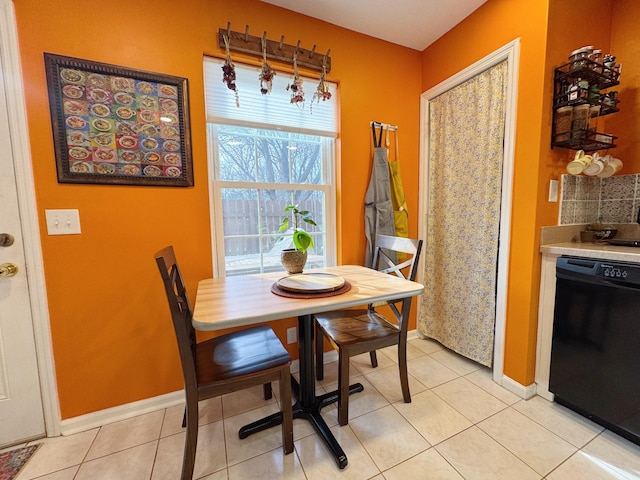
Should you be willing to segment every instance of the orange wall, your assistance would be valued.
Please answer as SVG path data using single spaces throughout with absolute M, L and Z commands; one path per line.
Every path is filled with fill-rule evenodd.
M 640 3 L 636 0 L 616 0 L 613 4 L 613 26 L 611 45 L 611 51 L 623 65 L 620 81 L 620 85 L 614 89 L 619 91 L 620 106 L 620 112 L 607 118 L 607 128 L 618 137 L 618 146 L 612 153 L 624 162 L 622 173 L 635 173 L 640 172 L 640 122 L 638 118 L 640 111 L 640 50 L 640 43 L 638 39 L 640 20 Z
M 405 188 L 410 212 L 410 234 L 417 235 L 418 164 L 420 53 L 253 0 L 187 0 L 180 2 L 161 0 L 143 4 L 128 1 L 68 0 L 15 0 L 16 9 L 47 288 L 61 414 L 64 419 L 181 389 L 182 383 L 177 350 L 153 254 L 164 245 L 174 244 L 193 298 L 198 280 L 212 276 L 202 64 L 203 54 L 222 56 L 214 34 L 230 20 L 233 29 L 242 31 L 247 23 L 253 35 L 267 31 L 269 38 L 295 44 L 299 38 L 304 49 L 316 44 L 319 52 L 331 49 L 332 69 L 328 79 L 340 83 L 340 131 L 338 163 L 339 262 L 362 263 L 364 256 L 363 200 L 371 166 L 370 120 L 376 120 L 399 125 Z M 194 188 L 57 184 L 43 57 L 43 51 L 188 78 L 195 180 Z M 46 236 L 44 209 L 78 208 L 83 234 L 72 236 Z M 273 324 L 283 340 L 285 327 L 295 324 L 293 319 Z
M 549 20 L 545 70 L 541 146 L 541 165 L 538 194 L 539 216 L 538 220 L 541 225 L 554 225 L 558 223 L 558 204 L 547 203 L 549 183 L 551 179 L 560 180 L 560 175 L 567 173 L 566 165 L 575 155 L 575 151 L 559 148 L 550 149 L 552 114 L 552 100 L 554 92 L 553 74 L 554 68 L 567 63 L 569 54 L 576 49 L 586 45 L 592 45 L 606 53 L 610 50 L 611 27 L 611 5 L 613 0 L 553 0 L 549 6 Z M 576 11 L 590 18 L 598 18 L 598 28 L 590 29 L 566 28 L 575 22 Z M 601 126 L 603 131 L 609 132 L 608 117 L 604 117 Z

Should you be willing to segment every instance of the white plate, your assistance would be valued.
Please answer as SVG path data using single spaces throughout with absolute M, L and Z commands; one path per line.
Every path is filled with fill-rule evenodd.
M 277 281 L 277 285 L 284 290 L 295 292 L 303 292 L 318 293 L 334 291 L 344 286 L 345 281 L 342 277 L 331 274 L 321 273 L 303 274 L 296 274 L 281 278 Z

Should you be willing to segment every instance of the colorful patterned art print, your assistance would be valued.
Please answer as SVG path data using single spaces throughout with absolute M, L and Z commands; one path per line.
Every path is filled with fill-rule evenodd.
M 45 58 L 58 177 L 60 183 L 96 183 L 175 186 L 193 186 L 193 181 L 186 78 L 132 70 L 126 68 L 45 53 Z

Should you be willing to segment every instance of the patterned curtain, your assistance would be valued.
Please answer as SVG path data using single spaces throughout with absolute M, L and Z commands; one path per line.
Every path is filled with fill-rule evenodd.
M 440 342 L 447 347 L 483 365 L 491 366 L 493 358 L 497 266 L 501 194 L 507 64 L 506 60 L 430 101 L 429 171 L 426 245 L 424 250 L 425 264 L 424 280 L 425 288 L 418 328 L 421 333 Z

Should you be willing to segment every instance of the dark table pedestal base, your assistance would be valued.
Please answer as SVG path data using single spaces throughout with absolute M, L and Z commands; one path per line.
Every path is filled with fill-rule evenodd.
M 293 406 L 293 419 L 301 418 L 309 421 L 328 447 L 334 457 L 339 468 L 342 469 L 346 467 L 348 463 L 347 457 L 320 413 L 321 409 L 337 401 L 338 396 L 337 390 L 316 397 L 312 405 L 308 407 L 303 407 L 299 399 Z M 282 424 L 282 416 L 281 411 L 271 415 L 257 421 L 244 426 L 239 431 L 239 436 L 242 440 L 250 435 Z M 350 394 L 363 391 L 363 386 L 359 382 L 350 386 Z M 292 388 L 296 396 L 299 398 L 299 385 L 295 379 L 291 376 L 292 384 Z
M 319 412 L 324 407 L 337 401 L 338 397 L 337 390 L 320 396 L 315 396 L 314 339 L 315 321 L 313 315 L 303 315 L 298 317 L 298 342 L 300 367 L 299 371 L 300 377 L 300 385 L 292 375 L 292 390 L 297 399 L 293 407 L 293 419 L 302 418 L 310 422 L 328 447 L 335 459 L 340 469 L 346 468 L 348 461 L 347 457 Z M 240 428 L 239 435 L 242 440 L 252 434 L 282 424 L 282 414 L 279 412 Z M 350 394 L 362 391 L 364 387 L 359 383 L 350 386 Z

